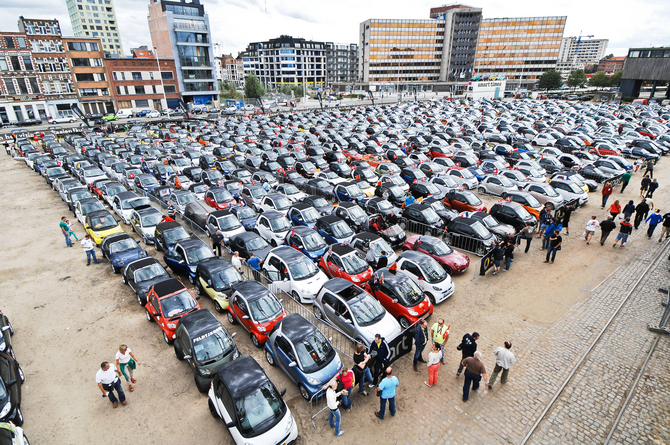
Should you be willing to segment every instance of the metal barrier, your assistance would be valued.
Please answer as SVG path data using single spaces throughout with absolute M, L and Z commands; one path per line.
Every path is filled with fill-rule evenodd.
M 595 181 L 597 183 L 602 184 L 609 181 L 612 186 L 621 184 L 623 174 L 613 177 L 615 178 L 608 179 L 599 177 L 599 176 L 588 173 L 581 170 L 577 170 L 579 174 L 586 179 Z
M 465 235 L 448 232 L 444 229 L 438 228 L 422 223 L 402 218 L 399 223 L 400 227 L 407 232 L 422 235 L 429 235 L 440 238 L 452 247 L 481 256 L 485 255 L 488 249 L 482 240 Z

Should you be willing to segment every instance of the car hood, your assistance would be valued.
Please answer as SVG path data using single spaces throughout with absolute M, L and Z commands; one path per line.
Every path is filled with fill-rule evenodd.
M 242 219 L 244 220 L 240 220 L 241 223 L 245 229 L 251 230 L 255 227 L 256 223 L 258 217 L 256 216 L 257 217 Z
M 134 250 L 120 253 L 116 254 L 110 254 L 111 261 L 123 261 L 124 264 L 133 261 L 142 257 L 143 249 L 139 248 Z
M 153 279 L 148 280 L 140 282 L 136 282 L 136 284 L 138 291 L 143 291 L 146 295 L 150 289 L 150 288 L 156 284 L 169 278 L 170 277 L 161 276 Z
M 272 250 L 272 246 L 267 246 L 267 247 L 260 249 L 250 251 L 254 253 L 254 255 L 262 260 L 264 260 L 268 253 Z
M 401 327 L 395 318 L 388 312 L 386 312 L 383 318 L 378 322 L 366 327 L 359 327 L 359 331 L 365 338 L 369 346 L 372 343 L 376 334 L 380 334 L 382 338 L 392 339 L 398 336 L 401 332 Z

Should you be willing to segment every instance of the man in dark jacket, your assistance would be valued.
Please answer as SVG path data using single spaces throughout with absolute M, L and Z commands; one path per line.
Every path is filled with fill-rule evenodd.
M 635 209 L 635 213 L 634 228 L 638 229 L 640 224 L 645 217 L 648 213 L 650 209 L 648 204 L 646 203 L 646 199 L 643 198 L 641 202 L 637 205 Z
M 504 257 L 504 251 L 500 244 L 496 241 L 494 241 L 494 247 L 491 255 L 493 259 L 494 265 L 494 270 L 491 275 L 497 275 L 500 271 L 501 263 Z
M 506 271 L 509 271 L 512 261 L 513 263 L 515 245 L 513 241 L 511 240 L 507 242 L 507 243 L 504 247 L 504 253 L 506 265 L 505 269 L 502 270 Z
M 381 269 L 387 267 L 388 263 L 388 259 L 384 250 L 383 252 L 382 250 L 380 259 L 377 262 L 377 269 Z
M 417 327 L 415 331 L 415 348 L 416 348 L 414 356 L 413 365 L 415 371 L 418 372 L 418 362 L 425 363 L 425 361 L 422 356 L 424 350 L 429 338 L 427 329 L 428 323 L 424 319 Z
M 616 229 L 616 222 L 614 222 L 613 217 L 609 216 L 607 220 L 603 221 L 600 225 L 601 231 L 601 236 L 600 245 L 602 246 L 608 237 L 611 232 Z
M 388 367 L 391 356 L 390 348 L 384 338 L 382 338 L 380 334 L 376 334 L 373 342 L 370 347 L 370 354 L 376 353 L 374 364 L 374 369 L 373 384 L 377 385 L 379 381 L 379 377 L 382 375 L 382 371 Z
M 464 367 L 462 362 L 465 358 L 469 357 L 473 357 L 475 352 L 477 351 L 477 345 L 476 341 L 478 340 L 480 336 L 478 332 L 473 332 L 472 335 L 466 333 L 463 337 L 462 341 L 459 347 L 462 353 L 462 358 L 459 364 L 459 367 L 456 375 L 459 377 Z

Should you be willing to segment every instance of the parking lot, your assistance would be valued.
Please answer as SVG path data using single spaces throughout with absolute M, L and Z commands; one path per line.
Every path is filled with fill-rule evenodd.
M 61 215 L 73 219 L 66 206 L 39 176 L 27 168 L 22 160 L 15 160 L 0 154 L 0 169 L 3 173 L 1 199 L 6 227 L 0 236 L 4 254 L 0 260 L 2 309 L 13 321 L 15 353 L 27 376 L 22 403 L 26 430 L 33 443 L 74 444 L 105 440 L 114 443 L 233 443 L 223 425 L 209 414 L 206 396 L 197 392 L 191 369 L 175 358 L 173 347 L 167 345 L 155 325 L 148 323 L 133 294 L 106 261 L 86 267 L 84 254 L 76 242 L 74 248 L 66 248 L 57 226 Z M 573 213 L 570 235 L 563 235 L 564 244 L 554 264 L 543 264 L 544 254 L 536 237 L 528 255 L 518 249 L 510 273 L 473 278 L 478 257 L 470 253 L 471 267 L 465 274 L 454 277 L 455 294 L 436 308 L 429 325 L 441 317 L 452 327 L 438 386 L 432 390 L 423 385 L 427 372 L 413 373 L 410 356 L 401 358 L 394 366 L 401 384 L 397 395 L 398 415 L 381 421 L 372 414 L 378 407 L 378 398 L 354 396 L 351 413 L 342 412 L 343 443 L 430 443 L 448 436 L 452 443 L 490 443 L 501 439 L 501 432 L 487 429 L 474 441 L 467 433 L 468 423 L 482 427 L 481 409 L 496 416 L 497 398 L 504 399 L 512 389 L 517 397 L 536 383 L 531 372 L 524 373 L 524 381 L 514 382 L 516 372 L 536 366 L 534 358 L 553 346 L 541 343 L 544 333 L 556 330 L 576 306 L 587 300 L 594 288 L 618 269 L 636 262 L 648 249 L 657 248 L 657 238 L 648 241 L 642 230 L 636 231 L 624 249 L 610 247 L 612 243 L 585 245 L 581 236 L 588 219 L 595 214 L 600 221 L 608 215 L 600 206 L 600 192 L 591 192 L 589 204 Z M 493 367 L 492 350 L 511 339 L 519 362 L 510 375 L 511 385 L 488 392 L 483 388 L 466 403 L 460 401 L 462 381 L 454 376 L 460 354 L 455 348 L 463 334 L 477 330 L 482 336 L 479 343 L 487 368 Z M 217 314 L 228 330 L 237 334 L 235 341 L 241 353 L 253 356 L 279 389 L 287 388 L 285 399 L 298 424 L 301 445 L 333 440 L 332 431 L 320 416 L 316 421 L 317 428 L 312 428 L 308 404 L 284 374 L 266 363 L 262 350 L 254 347 L 245 331 Z M 141 363 L 136 373 L 137 384 L 133 393 L 126 392 L 129 405 L 112 410 L 107 400 L 102 400 L 93 378 L 102 361 L 112 359 L 121 343 L 129 345 Z M 669 163 L 661 161 L 654 172 L 662 184 L 653 201 L 665 212 L 670 199 L 663 183 L 670 170 Z M 636 174 L 623 195 L 615 188 L 615 199 L 638 201 L 640 174 Z M 529 426 L 524 423 L 508 425 L 507 437 L 517 440 Z M 512 414 L 508 403 L 489 424 L 498 425 Z M 199 304 L 215 313 L 211 299 L 201 298 Z M 147 245 L 148 253 L 162 261 L 162 253 Z M 498 198 L 481 196 L 489 209 Z M 81 239 L 84 229 L 75 221 L 75 230 Z M 524 398 L 531 405 L 545 396 Z M 458 435 L 448 428 L 459 424 Z M 593 309 L 585 306 L 583 314 Z

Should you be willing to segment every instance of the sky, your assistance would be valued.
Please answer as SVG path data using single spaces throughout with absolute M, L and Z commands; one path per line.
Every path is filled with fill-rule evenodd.
M 340 43 L 358 43 L 359 24 L 368 19 L 428 19 L 430 8 L 440 6 L 445 3 L 420 0 L 340 0 L 336 1 L 304 0 L 201 0 L 210 21 L 213 42 L 222 45 L 224 52 L 235 56 L 251 42 L 262 41 L 285 35 L 313 40 Z M 626 56 L 629 47 L 642 46 L 670 46 L 670 28 L 667 24 L 670 17 L 670 2 L 666 0 L 591 2 L 576 0 L 541 2 L 534 0 L 516 0 L 509 2 L 483 0 L 464 4 L 482 8 L 484 18 L 543 16 L 567 16 L 564 37 L 586 35 L 609 39 L 608 54 Z M 73 35 L 65 0 L 1 0 L 0 5 L 0 31 L 17 31 L 17 17 L 59 19 L 64 35 Z M 117 17 L 125 52 L 142 45 L 152 45 L 147 22 L 149 0 L 114 0 Z

